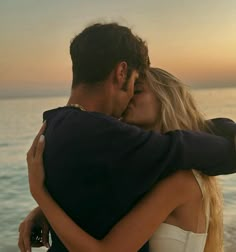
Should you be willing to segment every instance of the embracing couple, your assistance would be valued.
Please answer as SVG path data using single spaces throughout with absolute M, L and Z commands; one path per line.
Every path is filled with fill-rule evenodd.
M 74 38 L 70 46 L 72 64 L 73 80 L 71 92 L 67 105 L 47 111 L 42 115 L 45 121 L 27 154 L 30 190 L 38 205 L 19 226 L 19 247 L 22 252 L 30 251 L 32 246 L 48 246 L 50 252 L 76 251 L 81 252 L 133 252 L 137 251 L 148 252 L 207 252 L 223 252 L 223 230 L 221 193 L 214 175 L 235 173 L 236 169 L 236 157 L 234 140 L 236 131 L 236 124 L 229 119 L 215 119 L 207 121 L 203 118 L 187 88 L 175 77 L 162 69 L 149 67 L 148 47 L 141 38 L 133 34 L 129 28 L 114 23 L 90 25 Z M 52 245 L 48 244 L 48 229 L 51 233 Z

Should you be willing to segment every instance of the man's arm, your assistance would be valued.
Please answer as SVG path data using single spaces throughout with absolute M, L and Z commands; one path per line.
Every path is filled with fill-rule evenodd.
M 233 139 L 229 140 L 225 138 L 201 132 L 183 131 L 173 131 L 165 134 L 161 134 L 154 132 L 146 132 L 136 127 L 117 123 L 114 123 L 114 128 L 109 131 L 111 144 L 106 153 L 107 158 L 111 158 L 109 167 L 107 170 L 109 179 L 119 201 L 132 202 L 149 190 L 156 182 L 179 169 L 197 169 L 209 175 L 216 175 L 234 173 L 236 170 L 236 156 L 235 147 Z M 234 127 L 236 128 L 235 122 Z

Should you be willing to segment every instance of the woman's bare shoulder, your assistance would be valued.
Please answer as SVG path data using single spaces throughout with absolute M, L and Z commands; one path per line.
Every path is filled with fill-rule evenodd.
M 179 198 L 183 203 L 177 206 L 167 218 L 165 222 L 179 227 L 185 230 L 188 230 L 194 232 L 200 232 L 200 233 L 205 231 L 205 214 L 203 208 L 203 203 L 202 199 L 203 197 L 201 189 L 198 183 L 192 170 L 187 170 L 183 171 L 179 171 L 174 174 L 169 178 L 172 182 L 172 186 L 176 187 L 176 192 L 174 192 L 174 196 Z M 199 225 L 197 224 L 199 220 Z
M 202 193 L 198 183 L 194 175 L 192 170 L 179 170 L 168 177 L 162 182 L 167 184 L 165 185 L 167 186 L 171 186 L 172 188 L 172 190 L 176 190 L 176 194 L 182 194 L 183 197 L 185 194 L 186 199 L 191 198 L 189 199 L 193 199 L 193 196 L 200 197 L 198 196 L 202 197 Z

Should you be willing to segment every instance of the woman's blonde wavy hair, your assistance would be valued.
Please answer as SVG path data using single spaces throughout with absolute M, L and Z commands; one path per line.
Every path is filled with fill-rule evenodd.
M 160 131 L 164 133 L 168 131 L 182 129 L 182 130 L 205 131 L 209 130 L 209 126 L 203 116 L 197 108 L 195 102 L 186 85 L 169 73 L 159 68 L 150 68 L 146 75 L 147 81 L 151 89 L 156 95 L 158 101 L 161 105 Z M 222 195 L 216 178 L 207 176 L 199 172 L 203 178 L 205 191 L 203 199 L 205 204 L 206 201 L 210 202 L 210 220 L 208 230 L 208 234 L 204 252 L 223 252 L 223 217 L 222 210 L 223 206 Z

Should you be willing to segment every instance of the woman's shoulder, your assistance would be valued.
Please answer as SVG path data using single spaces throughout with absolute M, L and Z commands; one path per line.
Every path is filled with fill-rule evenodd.
M 198 171 L 192 170 L 180 170 L 174 173 L 170 176 L 166 178 L 166 183 L 171 184 L 174 189 L 178 190 L 186 196 L 186 198 L 192 199 L 195 197 L 194 196 L 198 198 L 202 198 L 201 182 L 201 176 Z
M 200 202 L 201 199 L 202 201 L 202 193 L 197 181 L 192 171 L 190 170 L 180 170 L 167 177 L 155 185 L 155 186 L 152 191 L 156 198 L 156 200 L 164 200 L 168 202 L 166 203 L 176 208 L 187 204 L 190 202 Z
M 187 230 L 198 233 L 204 233 L 206 229 L 206 225 L 205 212 L 203 202 L 203 195 L 201 187 L 201 175 L 197 172 L 191 170 L 185 171 L 179 171 L 172 175 L 172 184 L 176 187 L 176 191 L 180 192 L 175 194 L 175 197 L 179 197 L 183 199 L 182 204 L 175 208 L 172 212 L 168 217 L 165 222 L 179 227 L 183 229 L 183 230 Z M 195 174 L 199 175 L 199 181 L 198 181 Z

